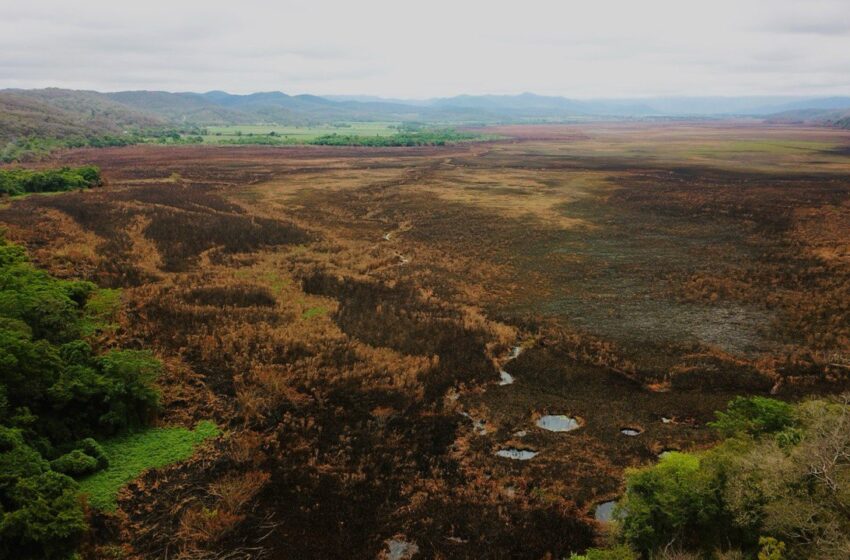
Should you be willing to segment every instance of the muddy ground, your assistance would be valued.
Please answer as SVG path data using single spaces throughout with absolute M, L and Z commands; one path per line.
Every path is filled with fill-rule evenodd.
M 124 288 L 121 329 L 109 343 L 152 348 L 165 362 L 163 424 L 213 418 L 227 433 L 187 463 L 147 473 L 122 493 L 118 515 L 97 515 L 87 555 L 150 558 L 372 558 L 387 553 L 389 539 L 413 543 L 426 558 L 539 558 L 581 550 L 602 538 L 605 529 L 592 519 L 595 504 L 620 495 L 625 469 L 652 463 L 663 449 L 700 449 L 714 440 L 705 423 L 735 394 L 772 393 L 790 399 L 846 389 L 850 362 L 850 163 L 847 132 L 741 123 L 500 127 L 505 140 L 439 148 L 362 149 L 303 147 L 135 147 L 69 151 L 44 165 L 90 163 L 101 166 L 109 184 L 94 191 L 14 200 L 0 210 L 9 237 L 26 245 L 37 262 L 59 276 L 88 278 L 103 286 Z M 569 415 L 582 427 L 566 433 L 542 431 L 535 422 L 543 414 Z M 527 462 L 497 456 L 495 452 L 511 448 L 539 453 Z M 501 367 L 515 382 L 499 385 Z

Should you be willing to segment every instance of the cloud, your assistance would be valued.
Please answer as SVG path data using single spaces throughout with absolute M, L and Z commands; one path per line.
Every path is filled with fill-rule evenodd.
M 847 94 L 846 52 L 850 52 L 850 31 L 845 0 L 720 0 L 698 3 L 669 0 L 595 0 L 526 0 L 520 3 L 497 0 L 432 0 L 428 3 L 387 0 L 282 0 L 278 1 L 150 0 L 143 2 L 32 0 L 6 0 L 0 25 L 0 87 L 32 87 L 50 85 L 104 90 L 127 89 L 205 90 L 220 89 L 241 93 L 277 89 L 288 93 L 367 94 L 415 98 L 462 93 L 516 93 L 527 91 L 576 97 L 618 97 L 663 94 L 811 94 L 815 85 L 820 94 Z
M 769 10 L 760 27 L 765 31 L 781 34 L 796 34 L 831 37 L 847 39 L 850 35 L 850 4 L 845 0 L 809 0 L 804 3 L 778 2 L 773 10 Z
M 850 34 L 850 20 L 841 21 L 839 20 L 831 21 L 815 21 L 789 22 L 777 29 L 783 31 L 790 33 L 795 33 L 834 36 L 845 36 Z

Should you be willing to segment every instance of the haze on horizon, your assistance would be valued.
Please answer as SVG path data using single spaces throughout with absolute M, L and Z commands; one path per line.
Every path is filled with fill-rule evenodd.
M 177 91 L 225 90 L 234 93 L 278 90 L 291 93 L 370 95 L 409 98 L 491 93 L 513 94 L 527 91 L 578 98 L 692 95 L 786 95 L 819 96 L 850 95 L 850 0 L 720 0 L 696 3 L 666 0 L 571 2 L 531 0 L 521 3 L 481 0 L 428 2 L 309 0 L 219 2 L 150 0 L 142 3 L 4 0 L 0 25 L 0 88 L 60 87 L 106 91 L 137 89 Z

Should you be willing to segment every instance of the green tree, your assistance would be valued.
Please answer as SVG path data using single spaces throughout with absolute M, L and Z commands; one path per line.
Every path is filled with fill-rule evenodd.
M 756 396 L 757 397 L 737 397 L 730 402 L 726 411 L 716 413 L 717 420 L 709 425 L 725 437 L 730 437 L 744 435 L 755 437 L 767 434 L 773 434 L 794 426 L 796 424 L 793 406 L 785 402 L 774 399 Z

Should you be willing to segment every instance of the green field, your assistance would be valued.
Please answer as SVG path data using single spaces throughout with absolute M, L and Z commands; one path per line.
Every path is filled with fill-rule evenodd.
M 203 137 L 205 143 L 228 143 L 251 136 L 264 136 L 273 135 L 283 140 L 289 140 L 295 143 L 306 142 L 325 135 L 336 134 L 367 136 L 389 136 L 399 132 L 399 122 L 347 122 L 345 123 L 298 126 L 292 125 L 279 125 L 269 124 L 209 126 L 205 128 L 207 133 Z

